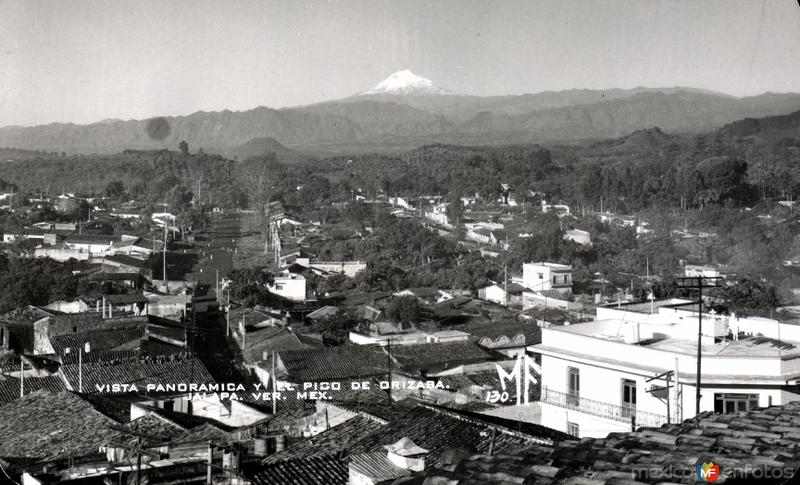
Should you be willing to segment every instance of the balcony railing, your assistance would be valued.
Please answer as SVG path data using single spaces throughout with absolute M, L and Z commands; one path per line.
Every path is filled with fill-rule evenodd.
M 638 411 L 632 406 L 622 406 L 605 402 L 588 399 L 575 395 L 556 391 L 543 387 L 541 391 L 541 402 L 564 408 L 578 411 L 587 414 L 622 422 L 631 423 L 636 427 L 658 427 L 667 422 L 668 417 L 648 412 Z

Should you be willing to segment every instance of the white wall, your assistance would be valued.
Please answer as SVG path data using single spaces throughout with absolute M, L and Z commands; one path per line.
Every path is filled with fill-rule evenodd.
M 268 287 L 270 292 L 291 300 L 300 301 L 305 300 L 306 294 L 306 282 L 304 277 L 276 277 L 273 285 Z

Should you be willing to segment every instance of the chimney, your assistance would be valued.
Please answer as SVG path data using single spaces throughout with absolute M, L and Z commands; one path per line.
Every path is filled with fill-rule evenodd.
M 423 471 L 425 468 L 425 457 L 429 451 L 416 445 L 411 439 L 405 437 L 391 445 L 385 445 L 387 452 L 387 458 L 398 467 L 412 471 Z

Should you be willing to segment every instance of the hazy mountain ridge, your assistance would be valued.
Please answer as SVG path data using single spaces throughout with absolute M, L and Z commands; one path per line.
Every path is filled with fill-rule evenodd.
M 775 141 L 779 139 L 800 139 L 800 110 L 786 115 L 771 116 L 762 118 L 747 118 L 739 120 L 724 126 L 718 132 L 720 135 L 732 137 L 757 137 Z
M 490 145 L 569 141 L 620 137 L 635 131 L 656 126 L 668 133 L 689 133 L 710 132 L 736 120 L 786 114 L 800 109 L 800 94 L 769 94 L 740 98 L 695 89 L 673 88 L 645 88 L 598 90 L 572 90 L 508 96 L 483 97 L 453 94 L 436 94 L 436 89 L 426 90 L 432 83 L 411 73 L 382 91 L 305 106 L 280 109 L 261 107 L 245 111 L 198 112 L 185 116 L 164 117 L 171 130 L 160 140 L 147 135 L 148 120 L 107 120 L 87 125 L 56 123 L 32 127 L 0 127 L 0 146 L 74 153 L 112 153 L 127 149 L 174 149 L 182 139 L 193 148 L 212 148 L 217 153 L 231 152 L 253 140 L 272 138 L 279 146 L 300 152 L 333 153 L 349 150 L 363 151 L 400 150 L 431 143 Z

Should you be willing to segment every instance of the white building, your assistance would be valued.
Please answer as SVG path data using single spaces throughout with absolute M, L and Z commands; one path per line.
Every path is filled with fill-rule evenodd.
M 317 270 L 326 273 L 340 273 L 350 277 L 354 277 L 361 271 L 366 270 L 366 262 L 362 261 L 317 261 L 309 262 L 307 258 L 298 258 L 297 263 L 301 265 L 306 266 L 313 270 Z
M 687 264 L 684 268 L 684 273 L 686 277 L 721 277 L 721 272 L 717 267 L 708 265 L 693 265 Z
M 449 218 L 447 214 L 447 204 L 438 204 L 433 206 L 430 210 L 424 212 L 425 217 L 430 220 L 439 225 L 450 228 L 452 227 L 450 223 Z
M 570 293 L 572 285 L 572 267 L 568 265 L 544 262 L 538 263 L 527 263 L 523 264 L 523 286 L 531 290 L 537 291 L 555 290 Z
M 306 297 L 306 280 L 302 275 L 290 273 L 287 272 L 279 276 L 276 276 L 272 285 L 268 286 L 270 292 L 293 301 L 304 301 Z
M 591 245 L 591 241 L 590 232 L 578 229 L 572 229 L 566 231 L 564 235 L 564 239 L 573 241 L 579 244 L 586 245 Z
M 559 216 L 557 217 L 562 217 L 570 215 L 570 209 L 568 205 L 562 204 L 548 204 L 546 201 L 542 200 L 541 205 L 542 211 L 543 213 L 554 212 Z
M 639 426 L 658 426 L 669 421 L 678 422 L 695 416 L 698 322 L 696 304 L 678 299 L 661 302 L 643 303 L 597 308 L 597 321 L 560 327 L 542 328 L 542 343 L 530 348 L 541 355 L 541 424 L 581 437 L 602 437 L 611 432 L 623 432 Z M 701 388 L 700 411 L 731 412 L 800 400 L 800 327 L 762 318 L 741 318 L 704 314 L 702 329 Z M 665 390 L 667 373 L 670 380 L 670 391 Z

